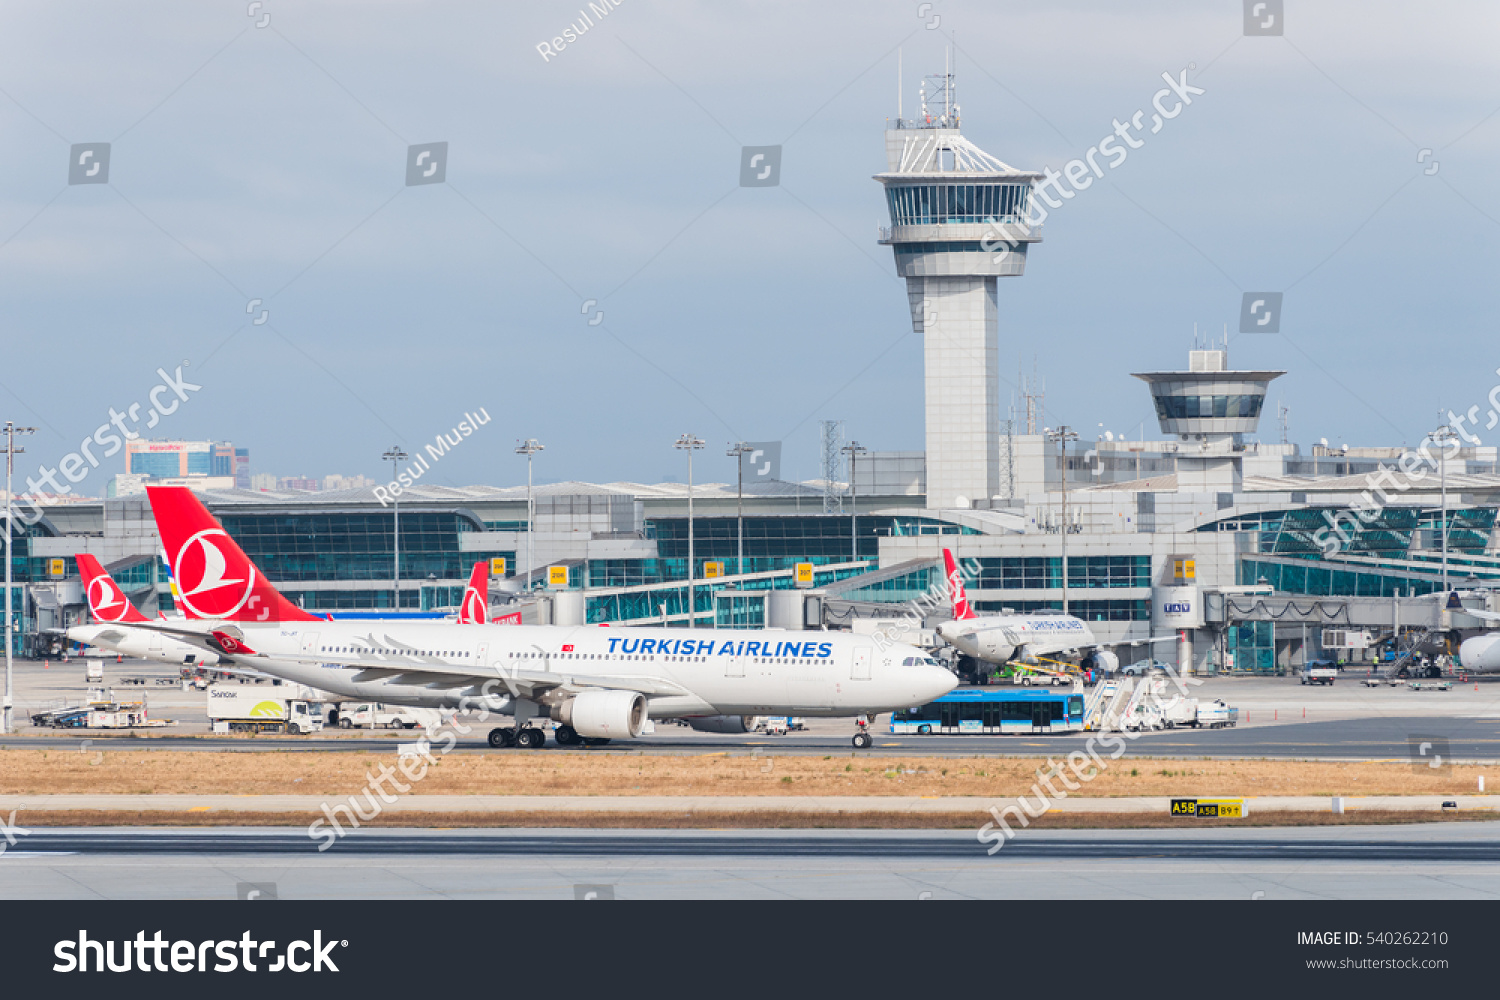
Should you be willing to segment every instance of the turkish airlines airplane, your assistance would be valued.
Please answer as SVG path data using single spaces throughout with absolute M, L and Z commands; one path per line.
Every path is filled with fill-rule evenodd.
M 93 623 L 68 627 L 66 634 L 70 640 L 112 651 L 127 656 L 174 664 L 209 666 L 220 663 L 219 655 L 192 644 L 168 636 L 159 631 L 129 627 L 149 620 L 125 596 L 118 584 L 93 555 L 79 552 L 75 557 L 84 585 Z M 485 624 L 488 620 L 488 562 L 480 561 L 474 565 L 456 621 L 460 624 Z
M 78 552 L 75 556 L 84 585 L 86 597 L 94 622 L 86 625 L 73 625 L 65 633 L 70 640 L 110 650 L 124 655 L 174 664 L 211 665 L 219 663 L 219 655 L 160 632 L 130 626 L 151 622 L 128 599 L 114 580 L 93 555 Z
M 515 716 L 515 728 L 497 728 L 488 735 L 491 746 L 541 747 L 546 733 L 528 723 L 537 717 L 552 718 L 559 744 L 638 737 L 647 718 L 685 718 L 698 727 L 724 731 L 734 716 L 783 715 L 842 717 L 870 715 L 931 701 L 957 686 L 955 675 L 914 646 L 893 643 L 877 651 L 871 637 L 851 633 L 581 626 L 471 625 L 400 621 L 329 622 L 313 616 L 285 600 L 187 487 L 146 487 L 186 614 L 211 621 L 143 624 L 234 658 L 235 663 L 349 698 L 428 707 L 482 709 Z M 854 736 L 855 747 L 870 747 L 872 739 L 862 727 Z
M 1046 658 L 1088 650 L 1084 663 L 1110 674 L 1119 667 L 1118 654 L 1101 645 L 1084 621 L 1071 615 L 1047 614 L 977 616 L 968 602 L 961 575 L 951 552 L 946 547 L 943 551 L 949 591 L 952 596 L 954 618 L 936 629 L 942 638 L 961 652 L 982 661 L 998 664 L 1013 662 L 1034 665 Z M 1151 643 L 1176 639 L 1170 635 L 1150 638 Z

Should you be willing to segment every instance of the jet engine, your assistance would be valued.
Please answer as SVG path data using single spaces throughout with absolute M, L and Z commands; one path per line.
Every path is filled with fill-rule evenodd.
M 716 715 L 714 716 L 691 717 L 686 720 L 692 729 L 701 732 L 725 734 L 739 734 L 753 732 L 757 718 L 737 715 Z
M 1097 669 L 1108 675 L 1114 674 L 1119 668 L 1118 656 L 1110 650 L 1099 649 L 1094 651 L 1082 660 L 1081 667 Z
M 568 726 L 581 736 L 592 738 L 633 738 L 641 735 L 647 716 L 646 699 L 641 693 L 621 690 L 599 690 L 582 692 L 557 706 L 553 713 L 553 718 Z

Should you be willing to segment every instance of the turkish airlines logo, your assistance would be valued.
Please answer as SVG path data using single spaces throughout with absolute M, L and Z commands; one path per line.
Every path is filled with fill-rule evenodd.
M 953 602 L 956 616 L 963 617 L 968 613 L 968 603 L 960 571 L 956 567 L 949 575 L 949 587 Z
M 91 581 L 88 586 L 88 598 L 91 610 L 100 619 L 112 622 L 122 621 L 128 613 L 129 604 L 108 577 L 100 576 Z
M 224 552 L 214 540 L 214 536 L 221 536 L 228 542 L 228 534 L 219 528 L 201 530 L 189 538 L 178 552 L 173 568 L 180 592 L 180 600 L 187 609 L 200 618 L 222 618 L 235 614 L 249 601 L 255 582 L 255 569 L 247 563 L 243 568 L 244 578 L 227 577 L 228 563 Z
M 466 589 L 461 607 L 460 619 L 465 622 L 480 624 L 486 623 L 487 602 L 477 589 L 471 586 Z

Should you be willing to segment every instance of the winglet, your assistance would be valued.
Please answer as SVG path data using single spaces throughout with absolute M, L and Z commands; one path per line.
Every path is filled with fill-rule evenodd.
M 457 615 L 457 622 L 461 624 L 489 624 L 488 608 L 489 564 L 487 560 L 480 560 L 475 563 Z
M 85 585 L 87 602 L 91 613 L 96 620 L 108 622 L 129 623 L 149 621 L 125 596 L 119 586 L 93 555 L 86 553 L 76 553 L 75 558 Z
M 953 607 L 953 615 L 956 620 L 964 620 L 971 619 L 976 617 L 967 599 L 961 575 L 951 551 L 945 547 L 943 551 L 949 592 L 951 596 Z

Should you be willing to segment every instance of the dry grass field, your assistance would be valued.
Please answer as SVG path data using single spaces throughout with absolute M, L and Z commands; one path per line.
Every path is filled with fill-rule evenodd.
M 456 754 L 439 758 L 410 794 L 573 795 L 842 795 L 1010 797 L 1029 791 L 1045 759 L 884 757 L 873 755 L 788 756 L 750 755 L 657 756 L 548 750 L 540 753 Z M 78 751 L 24 748 L 0 750 L 0 794 L 296 794 L 345 796 L 359 791 L 382 764 L 397 764 L 391 753 L 357 752 Z M 1418 769 L 1404 763 L 1337 763 L 1285 761 L 1193 761 L 1130 758 L 1114 761 L 1069 796 L 1193 796 L 1474 794 L 1484 766 L 1455 766 L 1448 770 Z

